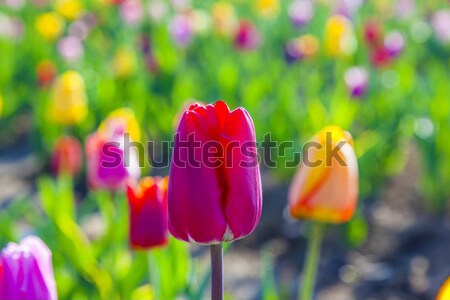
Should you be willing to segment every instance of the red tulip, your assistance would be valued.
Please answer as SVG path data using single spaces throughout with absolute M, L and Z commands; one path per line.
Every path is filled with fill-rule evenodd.
M 168 198 L 169 220 L 169 230 L 176 239 L 203 244 L 215 244 L 224 241 L 231 241 L 245 237 L 253 231 L 258 223 L 261 215 L 262 203 L 261 181 L 257 158 L 255 131 L 251 117 L 245 109 L 240 108 L 230 111 L 227 105 L 219 100 L 216 104 L 203 105 L 193 104 L 183 114 L 178 128 L 173 153 L 169 179 Z
M 168 225 L 167 222 L 167 178 L 151 177 L 146 177 L 141 180 L 139 185 L 131 183 L 127 184 L 127 196 L 129 205 L 130 221 L 129 237 L 130 243 L 133 249 L 147 249 L 159 246 L 164 246 L 167 242 Z
M 36 74 L 39 87 L 46 87 L 50 86 L 57 74 L 57 70 L 53 62 L 46 60 L 44 60 L 39 63 L 36 70 Z
M 73 177 L 79 174 L 82 166 L 82 147 L 80 143 L 76 138 L 69 136 L 61 136 L 56 142 L 53 152 L 51 163 L 51 167 L 54 174 L 58 175 L 62 173 L 67 174 Z

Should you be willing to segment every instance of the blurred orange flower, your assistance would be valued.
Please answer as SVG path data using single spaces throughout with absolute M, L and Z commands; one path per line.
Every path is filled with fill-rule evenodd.
M 59 76 L 53 85 L 49 113 L 50 113 L 50 117 L 54 122 L 66 125 L 76 124 L 84 120 L 88 113 L 87 102 L 87 98 L 85 88 L 84 81 L 81 75 L 75 71 L 68 71 Z
M 50 41 L 54 40 L 60 36 L 63 30 L 64 25 L 64 21 L 62 17 L 57 13 L 53 12 L 44 13 L 39 15 L 36 19 L 35 23 L 35 27 L 39 34 L 45 38 Z
M 352 218 L 357 204 L 358 194 L 358 167 L 355 153 L 353 149 L 353 143 L 350 134 L 337 126 L 328 126 L 321 131 L 308 143 L 309 147 L 305 151 L 301 165 L 292 182 L 289 191 L 289 210 L 292 217 L 300 219 L 310 219 L 321 222 L 334 223 L 342 223 L 348 221 Z

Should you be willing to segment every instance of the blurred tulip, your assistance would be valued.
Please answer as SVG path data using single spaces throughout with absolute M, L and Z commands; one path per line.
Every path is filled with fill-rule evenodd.
M 39 15 L 36 19 L 35 23 L 35 27 L 39 34 L 50 41 L 54 40 L 60 36 L 62 32 L 64 25 L 64 21 L 62 17 L 58 14 L 54 12 L 44 13 Z
M 396 31 L 392 31 L 385 37 L 384 42 L 384 46 L 388 52 L 390 57 L 392 58 L 396 58 L 403 50 L 405 45 L 405 40 L 403 36 L 400 32 Z
M 314 56 L 317 52 L 319 48 L 319 42 L 315 35 L 307 34 L 300 37 L 292 39 L 289 41 L 285 49 L 285 55 L 288 62 L 293 62 L 300 59 L 308 58 Z
M 82 164 L 82 147 L 80 143 L 76 138 L 69 136 L 61 136 L 56 142 L 53 151 L 51 162 L 51 166 L 52 170 L 55 175 L 64 174 L 69 175 L 73 177 L 77 176 L 81 170 Z
M 2 4 L 3 4 L 8 7 L 14 10 L 19 10 L 24 6 L 25 2 L 25 0 L 3 0 Z
M 105 189 L 113 192 L 121 190 L 125 187 L 127 180 L 132 179 L 138 179 L 140 175 L 140 171 L 138 157 L 135 148 L 130 148 L 125 153 L 124 144 L 124 132 L 114 132 L 114 134 L 109 136 L 99 131 L 87 137 L 85 148 L 87 164 L 87 177 L 90 188 L 95 189 Z
M 256 27 L 251 21 L 247 20 L 241 20 L 234 40 L 235 47 L 240 50 L 244 50 L 247 51 L 256 49 L 260 45 L 261 37 L 259 32 Z
M 256 0 L 256 10 L 262 17 L 270 19 L 276 17 L 279 13 L 280 7 L 279 0 Z
M 0 38 L 3 37 L 14 40 L 19 40 L 21 39 L 23 35 L 24 27 L 23 23 L 19 18 L 15 17 L 11 17 L 7 15 L 0 12 Z
M 446 44 L 450 43 L 450 9 L 442 9 L 438 11 L 432 16 L 432 18 L 431 23 L 435 33 L 436 37 L 441 43 Z
M 77 38 L 80 40 L 85 40 L 88 35 L 97 22 L 96 16 L 92 13 L 87 13 L 82 16 L 82 17 L 71 24 L 69 28 L 69 35 Z
M 180 46 L 187 46 L 191 41 L 193 37 L 193 31 L 191 27 L 191 24 L 187 16 L 183 14 L 178 14 L 173 17 L 170 22 L 169 26 L 170 32 L 176 44 Z
M 404 19 L 413 16 L 416 8 L 416 5 L 415 0 L 397 0 L 395 4 L 395 14 L 400 18 Z
M 188 15 L 192 30 L 197 34 L 201 35 L 207 33 L 210 29 L 211 24 L 211 20 L 210 17 L 206 11 L 198 9 L 197 9 L 190 11 Z
M 368 74 L 364 67 L 350 67 L 345 73 L 344 77 L 346 85 L 351 97 L 356 98 L 360 98 L 364 96 L 366 92 L 368 83 Z
M 358 166 L 355 153 L 352 144 L 352 139 L 349 133 L 336 126 L 329 126 L 320 131 L 312 140 L 310 145 L 304 154 L 305 156 L 291 184 L 288 195 L 289 201 L 289 210 L 292 217 L 300 219 L 311 219 L 319 222 L 336 223 L 342 223 L 348 221 L 352 218 L 357 204 L 358 194 Z M 337 157 L 333 156 L 335 152 Z
M 176 11 L 183 11 L 187 10 L 191 8 L 191 0 L 172 0 L 170 1 L 172 5 L 172 6 L 175 10 Z
M 58 77 L 53 84 L 49 111 L 50 117 L 54 122 L 66 125 L 76 124 L 84 120 L 88 113 L 87 102 L 87 98 L 85 88 L 84 81 L 80 74 L 75 71 L 67 71 Z
M 161 0 L 150 0 L 148 4 L 148 13 L 150 17 L 154 22 L 158 23 L 162 22 L 165 17 L 167 16 L 168 12 L 168 6 L 166 2 Z
M 385 47 L 381 47 L 374 50 L 372 52 L 370 56 L 370 59 L 373 65 L 376 67 L 380 68 L 385 66 L 388 65 L 391 60 L 391 56 L 389 52 Z
M 120 14 L 122 18 L 125 23 L 132 26 L 137 25 L 140 23 L 144 15 L 144 12 L 142 4 L 140 0 L 125 0 L 120 6 Z
M 325 32 L 325 40 L 324 44 L 327 52 L 330 56 L 349 56 L 353 54 L 356 50 L 357 46 L 357 42 L 354 31 L 353 25 L 349 19 L 341 15 L 333 15 L 327 20 Z
M 3 99 L 1 95 L 0 96 L 0 118 L 2 116 L 3 110 Z
M 59 42 L 58 43 L 58 50 L 62 57 L 66 60 L 70 62 L 80 59 L 84 52 L 84 48 L 82 42 L 79 38 L 73 36 L 69 36 L 67 37 L 61 38 Z
M 436 298 L 436 300 L 446 300 L 450 299 L 450 277 L 447 278 L 447 279 L 441 287 Z
M 56 76 L 57 72 L 56 68 L 52 61 L 47 60 L 43 60 L 37 65 L 36 72 L 37 80 L 39 87 L 44 88 L 50 86 Z
M 228 37 L 232 37 L 235 33 L 238 27 L 238 19 L 237 19 L 234 7 L 230 2 L 226 1 L 218 1 L 214 3 L 212 10 L 212 16 L 214 24 L 215 30 L 221 35 Z
M 64 17 L 70 20 L 75 20 L 79 18 L 83 12 L 84 10 L 83 3 L 79 0 L 56 0 L 54 6 L 55 6 L 55 10 Z
M 113 135 L 128 133 L 132 141 L 137 142 L 141 141 L 141 130 L 138 122 L 133 111 L 128 108 L 119 108 L 108 114 L 107 118 L 101 123 L 98 130 L 102 135 L 109 136 L 115 136 Z
M 351 18 L 357 11 L 361 6 L 363 4 L 363 0 L 335 0 L 337 1 L 333 1 L 334 7 L 334 13 L 337 14 L 343 15 L 349 18 Z
M 383 43 L 383 29 L 381 24 L 379 20 L 374 19 L 367 21 L 364 25 L 364 39 L 370 49 L 376 49 L 382 47 Z
M 136 250 L 146 250 L 155 247 L 166 245 L 168 240 L 167 199 L 167 178 L 151 177 L 146 177 L 140 180 L 139 185 L 131 183 L 127 183 L 127 195 L 129 206 L 130 219 L 129 236 L 130 245 Z
M 120 47 L 115 54 L 113 62 L 113 66 L 114 72 L 118 78 L 126 78 L 131 76 L 135 72 L 137 67 L 136 56 L 135 52 L 130 48 L 124 47 Z
M 56 285 L 54 277 L 52 262 L 52 254 L 48 247 L 38 237 L 30 236 L 21 241 L 20 244 L 10 243 L 2 250 L 0 257 L 0 299 L 52 300 L 56 300 L 57 296 Z
M 183 113 L 177 132 L 170 171 L 168 193 L 169 229 L 172 235 L 178 239 L 199 244 L 216 244 L 225 241 L 231 241 L 245 237 L 253 231 L 260 219 L 262 203 L 261 178 L 257 159 L 255 131 L 252 119 L 246 110 L 240 107 L 231 112 L 225 102 L 219 101 L 214 104 L 206 105 L 193 104 Z M 213 165 L 203 157 L 206 147 L 214 143 L 214 147 L 220 153 Z M 194 164 L 190 158 L 194 159 Z
M 294 0 L 290 5 L 288 14 L 293 24 L 298 27 L 306 25 L 312 18 L 314 14 L 314 8 L 313 4 L 311 0 Z

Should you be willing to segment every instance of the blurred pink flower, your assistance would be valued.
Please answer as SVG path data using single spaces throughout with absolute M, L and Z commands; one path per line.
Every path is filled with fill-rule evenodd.
M 259 32 L 256 27 L 251 21 L 247 20 L 240 20 L 239 25 L 234 41 L 236 48 L 240 50 L 252 50 L 256 48 L 260 45 L 261 41 L 261 37 Z
M 120 6 L 120 14 L 124 22 L 129 25 L 136 25 L 140 23 L 143 17 L 144 10 L 143 9 L 142 4 L 140 0 L 125 0 Z
M 390 57 L 393 58 L 397 57 L 403 50 L 405 45 L 405 40 L 402 34 L 398 31 L 393 31 L 386 35 L 386 36 L 384 40 L 384 46 L 389 53 Z
M 290 18 L 294 25 L 299 27 L 305 25 L 310 21 L 314 14 L 314 8 L 313 4 L 311 0 L 295 0 L 290 4 L 288 13 Z
M 174 16 L 170 22 L 169 27 L 172 36 L 176 43 L 180 46 L 185 46 L 190 43 L 193 37 L 193 32 L 189 19 L 186 15 L 180 14 Z
M 335 1 L 334 2 L 334 11 L 336 14 L 340 14 L 345 16 L 349 18 L 356 13 L 361 6 L 363 2 L 363 0 L 337 0 Z
M 95 15 L 91 13 L 89 13 L 84 15 L 79 19 L 72 23 L 69 28 L 69 34 L 82 40 L 84 40 L 88 35 L 92 29 L 96 24 L 97 21 Z
M 395 11 L 396 15 L 400 18 L 406 18 L 411 17 L 414 13 L 416 6 L 415 0 L 397 0 L 395 3 Z
M 444 9 L 437 11 L 432 17 L 431 23 L 435 33 L 435 34 L 438 40 L 443 43 L 450 43 L 450 9 Z
M 351 97 L 356 98 L 360 98 L 364 96 L 366 92 L 367 88 L 368 80 L 368 73 L 364 67 L 355 66 L 348 69 L 345 73 L 344 78 L 346 85 Z
M 168 12 L 168 7 L 166 3 L 166 2 L 159 0 L 150 0 L 147 7 L 148 13 L 150 17 L 154 22 L 158 23 L 160 22 L 167 16 Z
M 4 1 L 0 1 L 0 3 L 1 3 L 10 8 L 15 10 L 19 10 L 24 6 L 25 2 L 25 0 L 2 0 Z
M 21 39 L 23 35 L 24 27 L 22 22 L 19 18 L 15 17 L 11 17 L 4 14 L 3 15 L 0 11 L 0 37 L 3 37 L 14 40 L 19 40 Z
M 84 50 L 82 42 L 79 38 L 73 36 L 69 36 L 61 39 L 58 43 L 58 50 L 62 57 L 68 61 L 75 61 L 79 59 L 83 54 Z

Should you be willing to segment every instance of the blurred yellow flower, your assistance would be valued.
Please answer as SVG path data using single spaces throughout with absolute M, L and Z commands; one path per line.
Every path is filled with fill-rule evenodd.
M 446 300 L 450 299 L 450 277 L 447 278 L 447 279 L 441 287 L 438 294 L 436 298 L 436 300 Z
M 133 111 L 128 108 L 119 108 L 110 113 L 107 117 L 100 125 L 98 131 L 100 134 L 104 134 L 106 136 L 114 136 L 114 133 L 128 133 L 132 141 L 141 141 L 141 130 L 138 122 Z M 118 130 L 123 132 L 115 132 Z
M 87 100 L 84 81 L 80 74 L 75 71 L 68 71 L 58 77 L 53 86 L 51 97 L 49 113 L 50 113 L 50 117 L 54 122 L 66 125 L 76 124 L 84 120 L 88 113 Z
M 279 2 L 279 0 L 256 0 L 256 9 L 257 11 L 262 17 L 267 18 L 273 18 L 277 16 L 279 12 L 280 7 Z
M 36 30 L 45 38 L 49 40 L 53 40 L 57 38 L 61 35 L 64 25 L 64 21 L 62 17 L 57 13 L 51 12 L 41 14 L 36 18 L 35 25 Z
M 3 99 L 1 95 L 0 96 L 0 117 L 2 115 L 3 109 Z
M 142 286 L 133 291 L 133 292 L 131 295 L 131 300 L 139 300 L 144 299 L 153 300 L 154 298 L 154 292 L 153 287 L 148 284 L 143 286 Z
M 300 52 L 305 57 L 309 57 L 314 56 L 317 52 L 319 48 L 319 42 L 317 38 L 314 35 L 310 34 L 305 34 L 307 35 L 300 36 L 297 40 L 298 45 Z
M 212 9 L 212 16 L 215 29 L 219 34 L 230 37 L 234 35 L 238 27 L 238 22 L 234 8 L 234 7 L 230 2 L 226 1 L 217 1 L 214 5 Z
M 344 16 L 340 15 L 334 15 L 329 18 L 326 24 L 325 35 L 325 48 L 327 52 L 330 56 L 347 56 L 352 55 L 355 51 L 357 47 L 357 42 L 353 26 L 350 20 Z
M 82 2 L 79 0 L 56 0 L 55 6 L 55 10 L 60 14 L 66 18 L 71 20 L 75 20 L 76 19 L 80 16 L 84 9 Z
M 114 57 L 113 64 L 113 68 L 115 73 L 118 77 L 125 78 L 131 76 L 136 70 L 137 65 L 135 52 L 131 49 L 126 47 L 120 47 L 117 51 Z

